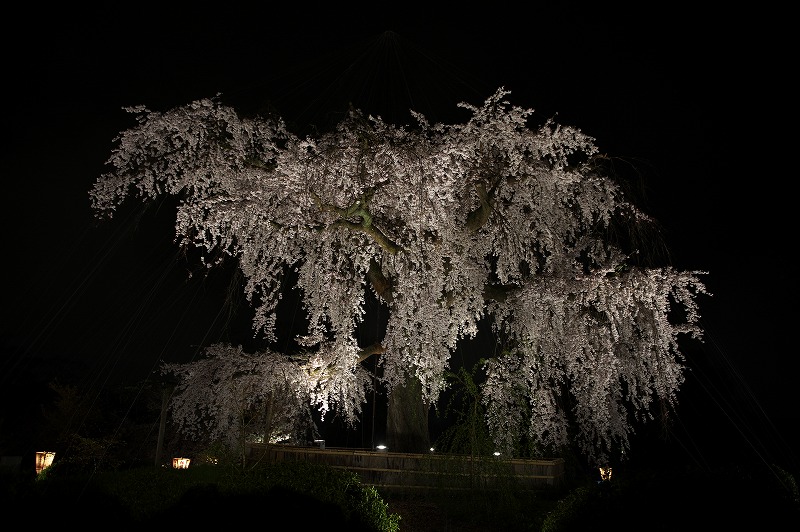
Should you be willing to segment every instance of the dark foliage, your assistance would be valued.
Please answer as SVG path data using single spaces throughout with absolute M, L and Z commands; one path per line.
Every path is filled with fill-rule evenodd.
M 7 522 L 28 523 L 43 527 L 112 525 L 116 528 L 137 528 L 148 525 L 184 526 L 231 526 L 242 520 L 295 525 L 301 529 L 346 528 L 355 532 L 396 531 L 399 517 L 388 513 L 386 505 L 373 488 L 361 485 L 353 474 L 307 464 L 278 464 L 245 472 L 222 467 L 206 466 L 185 470 L 147 468 L 91 474 L 71 475 L 47 470 L 34 479 L 20 475 L 3 474 L 3 515 Z

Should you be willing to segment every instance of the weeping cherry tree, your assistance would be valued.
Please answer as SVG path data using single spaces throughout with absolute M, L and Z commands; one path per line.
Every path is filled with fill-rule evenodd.
M 303 349 L 291 359 L 273 351 L 247 356 L 230 347 L 229 357 L 216 357 L 230 375 L 247 373 L 254 377 L 244 391 L 262 399 L 284 385 L 298 409 L 308 404 L 324 414 L 333 409 L 355 424 L 372 381 L 364 361 L 376 355 L 389 400 L 387 435 L 393 450 L 427 450 L 427 411 L 441 397 L 457 342 L 474 340 L 483 319 L 490 324 L 501 354 L 487 360 L 481 392 L 488 428 L 499 450 L 510 453 L 522 438 L 546 450 L 576 443 L 590 461 L 600 463 L 627 450 L 636 424 L 652 419 L 657 404 L 675 408 L 686 365 L 679 341 L 683 335 L 702 342 L 697 298 L 707 293 L 699 271 L 683 272 L 666 265 L 648 264 L 639 252 L 654 221 L 634 205 L 604 161 L 592 137 L 551 120 L 530 128 L 532 110 L 511 105 L 502 86 L 479 107 L 462 103 L 470 117 L 462 124 L 432 124 L 412 110 L 413 125 L 400 127 L 354 109 L 331 131 L 299 139 L 279 117 L 242 117 L 217 99 L 204 99 L 164 112 L 131 107 L 138 123 L 118 136 L 105 173 L 89 192 L 96 216 L 109 218 L 130 195 L 148 201 L 167 195 L 177 195 L 176 242 L 199 249 L 208 268 L 225 256 L 235 258 L 244 277 L 246 297 L 254 309 L 253 334 L 268 342 L 276 342 L 276 313 L 287 271 L 292 272 L 308 319 L 308 329 L 295 340 Z M 387 311 L 386 331 L 377 343 L 360 346 L 356 331 L 365 318 L 367 296 L 376 298 Z M 233 397 L 212 388 L 194 399 L 219 414 Z M 188 429 L 198 421 L 186 403 L 172 410 Z M 184 377 L 190 380 L 203 372 L 186 369 Z
M 205 349 L 202 358 L 189 364 L 163 363 L 162 371 L 178 381 L 170 407 L 180 433 L 196 441 L 223 444 L 225 448 L 239 452 L 242 462 L 246 461 L 245 451 L 247 441 L 275 443 L 280 442 L 298 443 L 299 435 L 316 435 L 316 426 L 310 411 L 309 397 L 320 387 L 310 378 L 305 365 L 274 351 L 247 353 L 239 346 L 213 344 Z

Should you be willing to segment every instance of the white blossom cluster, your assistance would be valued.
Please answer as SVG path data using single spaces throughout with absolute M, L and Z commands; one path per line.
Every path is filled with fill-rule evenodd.
M 694 275 L 665 268 L 649 270 L 636 269 L 625 275 L 596 274 L 572 279 L 542 278 L 530 283 L 496 308 L 495 323 L 513 342 L 515 349 L 487 362 L 488 380 L 483 390 L 488 422 L 500 448 L 510 451 L 523 433 L 532 441 L 557 448 L 566 444 L 570 434 L 560 394 L 566 389 L 574 403 L 572 413 L 581 430 L 576 440 L 588 457 L 599 464 L 606 463 L 610 456 L 628 449 L 632 420 L 644 421 L 652 417 L 651 406 L 657 399 L 675 407 L 677 402 L 676 394 L 684 379 L 678 337 L 684 333 L 700 339 L 695 294 L 706 291 Z M 689 315 L 683 325 L 672 325 L 667 318 L 676 304 Z
M 489 363 L 484 395 L 489 425 L 503 447 L 522 434 L 543 445 L 560 445 L 575 437 L 591 457 L 602 460 L 606 453 L 626 449 L 633 422 L 647 418 L 656 397 L 674 404 L 684 371 L 677 337 L 683 333 L 701 339 L 695 298 L 706 290 L 695 273 L 629 265 L 629 251 L 608 237 L 622 225 L 647 223 L 649 219 L 626 200 L 616 182 L 600 170 L 594 139 L 576 129 L 547 121 L 537 129 L 527 127 L 532 110 L 511 106 L 502 87 L 479 107 L 462 104 L 473 115 L 465 124 L 431 124 L 415 112 L 416 126 L 398 127 L 353 109 L 334 131 L 303 140 L 290 133 L 280 119 L 243 118 L 216 100 L 203 100 L 163 113 L 137 108 L 138 126 L 122 132 L 109 163 L 113 170 L 99 178 L 90 195 L 97 213 L 110 215 L 131 194 L 147 199 L 170 193 L 180 197 L 175 231 L 184 244 L 235 256 L 246 279 L 246 295 L 255 308 L 254 331 L 275 340 L 275 317 L 284 267 L 294 268 L 311 328 L 301 340 L 309 352 L 288 383 L 323 411 L 337 407 L 354 420 L 370 383 L 359 367 L 363 346 L 358 345 L 354 334 L 365 313 L 365 287 L 373 290 L 390 312 L 379 358 L 389 390 L 411 375 L 420 379 L 426 401 L 434 403 L 444 389 L 444 375 L 458 340 L 476 336 L 480 320 L 489 319 L 508 350 Z M 568 419 L 577 421 L 578 434 L 570 434 Z M 677 309 L 683 317 L 672 324 Z

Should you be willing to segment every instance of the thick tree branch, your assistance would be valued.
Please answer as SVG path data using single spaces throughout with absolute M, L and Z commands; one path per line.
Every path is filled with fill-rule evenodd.
M 480 229 L 488 220 L 493 209 L 494 197 L 495 193 L 502 178 L 498 178 L 492 185 L 488 192 L 484 183 L 479 183 L 475 185 L 475 190 L 480 201 L 480 206 L 476 209 L 468 214 L 466 227 L 469 232 L 474 232 Z
M 371 345 L 360 350 L 358 362 L 362 362 L 372 356 L 385 353 L 385 347 L 379 343 L 375 343 Z
M 520 287 L 515 285 L 509 285 L 491 284 L 487 283 L 484 287 L 482 295 L 484 300 L 493 300 L 501 303 L 505 301 L 509 294 L 520 289 Z
M 367 275 L 367 279 L 379 297 L 380 296 L 385 302 L 391 302 L 392 298 L 393 298 L 391 281 L 383 275 L 380 266 L 374 259 L 370 261 L 370 266 Z
M 374 194 L 374 190 L 370 189 L 364 193 L 361 197 L 348 207 L 344 208 L 322 202 L 318 195 L 312 192 L 311 194 L 316 204 L 321 211 L 335 213 L 341 218 L 328 227 L 344 227 L 348 229 L 362 232 L 368 235 L 380 246 L 391 254 L 396 254 L 402 248 L 378 228 L 373 225 L 373 218 L 367 207 L 368 203 Z M 358 217 L 362 221 L 358 222 L 350 220 L 354 217 Z
M 351 230 L 363 232 L 371 237 L 380 246 L 391 254 L 395 254 L 402 248 L 394 242 L 381 231 L 374 226 L 365 226 L 363 222 L 359 223 L 347 220 L 338 220 L 328 227 L 345 227 Z

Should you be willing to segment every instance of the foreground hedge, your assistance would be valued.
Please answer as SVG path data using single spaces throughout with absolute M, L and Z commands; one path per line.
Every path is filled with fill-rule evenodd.
M 349 530 L 369 532 L 394 532 L 399 530 L 399 515 L 388 513 L 388 506 L 373 487 L 362 485 L 355 474 L 315 464 L 297 463 L 268 464 L 246 471 L 220 466 L 205 465 L 182 470 L 150 468 L 76 475 L 59 475 L 57 470 L 14 488 L 8 511 L 32 524 L 61 526 L 66 525 L 108 524 L 116 527 L 126 524 L 202 525 L 206 526 L 225 525 L 256 521 L 266 524 L 294 524 L 304 529 L 337 525 L 346 526 Z

